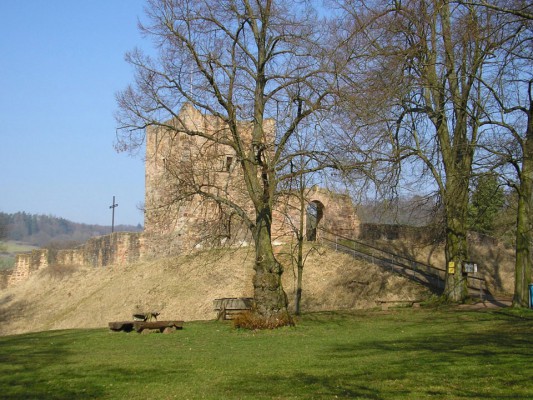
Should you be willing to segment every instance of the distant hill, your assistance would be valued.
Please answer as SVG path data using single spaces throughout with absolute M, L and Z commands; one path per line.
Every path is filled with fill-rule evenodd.
M 49 246 L 62 247 L 82 243 L 95 236 L 101 236 L 111 233 L 111 226 L 93 225 L 73 222 L 62 218 L 49 215 L 42 215 L 30 214 L 23 212 L 19 212 L 11 214 L 0 212 L 0 224 L 2 227 L 4 239 L 22 242 L 39 247 L 45 247 Z M 136 226 L 130 225 L 121 225 L 115 226 L 115 232 L 124 231 L 133 232 L 142 231 L 143 227 L 140 224 Z

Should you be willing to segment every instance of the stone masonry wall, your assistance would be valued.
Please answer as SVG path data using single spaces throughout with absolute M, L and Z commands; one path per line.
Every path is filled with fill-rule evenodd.
M 248 196 L 235 151 L 228 146 L 208 140 L 200 136 L 189 136 L 185 133 L 171 132 L 163 128 L 149 127 L 146 132 L 145 193 L 145 220 L 144 225 L 148 248 L 155 254 L 170 254 L 200 247 L 206 247 L 223 243 L 231 236 L 235 236 L 239 223 L 231 210 L 194 193 L 195 187 L 200 186 L 215 197 L 220 195 L 236 204 L 240 205 L 249 215 L 253 215 L 253 208 Z M 181 129 L 203 132 L 224 141 L 230 134 L 228 126 L 219 118 L 201 113 L 189 104 L 185 104 L 180 113 L 179 121 L 169 121 L 168 125 L 175 125 L 177 132 Z M 251 124 L 242 120 L 238 125 L 244 139 L 251 139 Z M 273 122 L 265 121 L 267 132 L 274 132 Z
M 48 267 L 48 250 L 44 249 L 37 249 L 39 250 L 34 250 L 30 253 L 20 254 L 16 256 L 15 267 L 7 277 L 6 283 L 8 287 L 16 284 L 29 278 L 30 274 L 40 269 Z
M 317 240 L 320 236 L 320 228 L 342 236 L 353 237 L 357 237 L 359 233 L 360 222 L 351 198 L 347 195 L 339 194 L 317 186 L 312 186 L 304 195 L 306 206 L 313 205 L 318 211 L 320 215 L 317 221 L 314 222 L 319 229 L 315 229 L 314 238 L 309 238 L 310 222 L 307 210 L 304 210 L 303 232 L 306 234 L 307 240 Z M 299 199 L 293 196 L 289 199 L 279 199 L 273 213 L 272 231 L 273 241 L 280 243 L 286 242 L 288 238 L 294 235 L 294 229 L 299 228 L 301 215 Z
M 52 265 L 59 267 L 64 266 L 81 266 L 104 267 L 112 265 L 118 266 L 137 261 L 143 254 L 143 245 L 144 241 L 141 233 L 118 232 L 108 235 L 89 239 L 85 244 L 75 249 L 59 250 L 40 249 L 32 251 L 31 253 L 19 254 L 16 257 L 14 269 L 2 277 L 1 287 L 7 287 L 15 285 L 22 281 L 27 280 L 32 273 Z
M 251 242 L 251 236 L 248 228 L 240 217 L 230 208 L 198 195 L 191 189 L 201 186 L 203 191 L 212 191 L 213 197 L 220 196 L 239 206 L 252 221 L 256 217 L 235 152 L 230 146 L 222 144 L 229 134 L 229 127 L 219 118 L 201 113 L 186 103 L 179 114 L 179 121 L 168 121 L 167 125 L 174 126 L 174 130 L 151 127 L 146 130 L 145 190 L 145 232 L 147 252 L 160 255 L 176 254 L 196 248 L 223 245 L 243 245 Z M 311 187 L 305 195 L 306 203 L 319 207 L 321 215 L 319 227 L 341 235 L 356 237 L 359 229 L 359 220 L 350 197 L 317 187 Z M 294 228 L 299 226 L 300 212 L 298 198 L 289 194 L 278 199 L 274 205 L 272 228 L 273 241 L 279 243 L 287 242 L 294 234 Z M 190 136 L 180 131 L 184 126 L 190 131 L 203 132 L 221 141 L 210 141 L 200 136 Z M 241 120 L 239 128 L 244 139 L 251 140 L 251 124 Z M 274 121 L 269 120 L 265 132 L 273 138 L 275 130 Z M 308 229 L 306 215 L 304 222 L 304 230 Z

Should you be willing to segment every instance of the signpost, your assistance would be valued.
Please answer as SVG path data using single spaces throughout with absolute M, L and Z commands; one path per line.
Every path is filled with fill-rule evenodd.
M 477 273 L 478 271 L 478 267 L 477 263 L 471 262 L 465 262 L 464 265 L 464 272 L 467 273 Z
M 114 222 L 115 208 L 118 207 L 118 204 L 115 203 L 115 196 L 113 196 L 113 200 L 112 205 L 108 208 L 112 209 L 112 234 L 114 231 Z

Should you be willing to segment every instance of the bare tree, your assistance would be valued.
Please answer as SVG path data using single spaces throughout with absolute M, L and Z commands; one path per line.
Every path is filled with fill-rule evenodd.
M 316 174 L 310 173 L 317 165 L 315 160 L 309 157 L 320 144 L 312 135 L 302 135 L 296 134 L 292 143 L 289 158 L 289 163 L 286 167 L 285 175 L 289 179 L 284 179 L 280 184 L 278 207 L 277 212 L 283 215 L 286 227 L 282 227 L 281 233 L 285 235 L 287 230 L 295 242 L 291 241 L 291 246 L 289 256 L 293 265 L 296 264 L 296 272 L 295 276 L 296 284 L 294 303 L 295 314 L 300 316 L 303 290 L 303 273 L 306 260 L 311 251 L 317 250 L 314 245 L 306 252 L 305 243 L 310 240 L 307 234 L 308 227 L 307 214 L 310 203 L 309 195 L 314 183 L 317 179 Z
M 531 276 L 533 265 L 533 223 L 532 219 L 533 213 L 533 101 L 532 80 L 528 85 L 529 94 L 524 105 L 508 107 L 502 102 L 502 113 L 523 113 L 522 117 L 525 121 L 522 126 L 506 119 L 500 120 L 490 120 L 490 124 L 498 126 L 495 130 L 500 136 L 497 142 L 489 143 L 490 152 L 497 156 L 493 166 L 499 167 L 503 177 L 516 192 L 518 196 L 518 203 L 516 221 L 515 252 L 516 256 L 515 267 L 515 287 L 513 301 L 513 306 L 527 307 L 529 300 L 528 286 L 531 282 Z M 512 165 L 512 172 L 507 169 L 506 165 Z
M 512 38 L 492 55 L 498 64 L 493 74 L 497 77 L 497 85 L 482 81 L 490 95 L 490 102 L 485 106 L 482 122 L 483 126 L 488 128 L 488 135 L 480 144 L 485 156 L 483 163 L 487 168 L 501 172 L 500 176 L 515 190 L 518 198 L 515 245 L 516 260 L 515 265 L 515 286 L 513 306 L 527 307 L 529 297 L 528 286 L 531 282 L 531 276 L 533 265 L 533 47 L 533 5 L 523 1 L 499 1 L 490 3 L 483 1 L 480 5 L 496 12 L 506 21 L 506 26 Z
M 533 5 L 529 1 L 525 0 L 504 0 L 488 1 L 482 0 L 480 1 L 459 1 L 459 3 L 469 5 L 479 6 L 487 8 L 504 14 L 508 14 L 527 20 L 533 20 Z
M 177 134 L 200 138 L 209 143 L 226 146 L 234 152 L 254 215 L 249 214 L 244 206 L 203 184 L 189 185 L 193 189 L 188 195 L 199 195 L 212 200 L 237 213 L 251 230 L 255 244 L 254 296 L 258 313 L 267 318 L 276 318 L 286 314 L 287 300 L 281 284 L 282 267 L 274 255 L 271 242 L 272 212 L 281 171 L 291 160 L 286 148 L 300 125 L 311 120 L 330 107 L 335 86 L 332 60 L 323 56 L 324 26 L 307 2 L 243 0 L 210 1 L 206 0 L 150 0 L 147 9 L 148 23 L 141 25 L 142 32 L 154 40 L 159 54 L 152 58 L 137 49 L 127 55 L 127 61 L 134 66 L 136 73 L 135 84 L 118 94 L 119 149 L 126 150 L 141 145 L 146 127 L 157 127 Z M 178 111 L 186 102 L 203 113 L 211 115 L 223 122 L 225 135 L 193 128 L 182 120 Z
M 504 20 L 494 11 L 473 5 L 454 4 L 445 0 L 420 1 L 412 0 L 399 2 L 343 2 L 344 8 L 354 21 L 361 22 L 361 14 L 365 14 L 365 25 L 370 51 L 367 66 L 371 66 L 366 74 L 373 95 L 389 105 L 395 123 L 394 136 L 400 165 L 404 170 L 410 166 L 417 174 L 413 179 L 420 179 L 420 174 L 427 174 L 433 178 L 433 186 L 440 196 L 443 206 L 446 230 L 446 256 L 447 268 L 445 296 L 452 301 L 463 301 L 467 296 L 467 288 L 463 265 L 468 259 L 467 236 L 467 216 L 469 187 L 480 133 L 481 118 L 488 93 L 483 82 L 491 79 L 485 68 L 494 62 L 492 53 L 510 39 Z

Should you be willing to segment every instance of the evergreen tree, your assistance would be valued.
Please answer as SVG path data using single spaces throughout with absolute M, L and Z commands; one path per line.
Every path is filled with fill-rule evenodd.
M 474 189 L 471 196 L 471 201 L 469 206 L 468 223 L 470 229 L 481 233 L 490 235 L 494 233 L 496 227 L 495 222 L 505 203 L 505 194 L 503 189 L 499 182 L 496 174 L 490 173 L 479 176 L 476 181 Z

